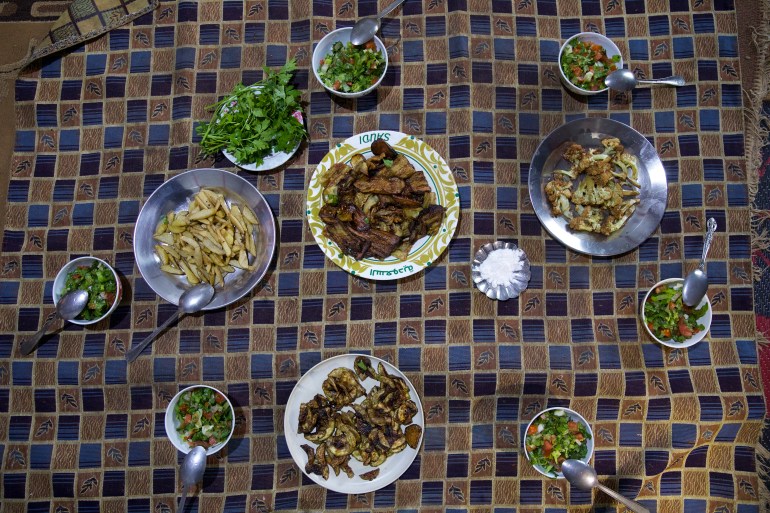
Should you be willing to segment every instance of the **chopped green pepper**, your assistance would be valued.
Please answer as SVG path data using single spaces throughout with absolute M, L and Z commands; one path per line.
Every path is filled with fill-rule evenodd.
M 117 284 L 113 272 L 100 262 L 95 261 L 89 266 L 79 266 L 68 274 L 62 292 L 62 296 L 76 290 L 86 290 L 89 295 L 88 303 L 77 319 L 86 321 L 95 320 L 105 315 L 112 306 L 116 298 L 117 290 Z

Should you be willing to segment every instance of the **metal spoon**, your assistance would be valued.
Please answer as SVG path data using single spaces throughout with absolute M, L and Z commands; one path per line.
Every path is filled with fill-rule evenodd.
M 405 0 L 396 0 L 386 7 L 375 17 L 365 17 L 358 20 L 354 25 L 351 32 L 350 40 L 353 45 L 361 45 L 371 40 L 378 31 L 380 27 L 380 19 L 384 17 L 401 4 Z
M 627 498 L 615 491 L 599 483 L 596 472 L 591 466 L 580 460 L 568 459 L 562 463 L 562 472 L 567 480 L 574 486 L 583 490 L 590 490 L 593 488 L 598 488 L 608 495 L 621 503 L 635 513 L 650 513 L 650 510 L 646 508 L 637 502 Z
M 214 295 L 214 289 L 209 283 L 202 283 L 192 287 L 181 294 L 179 301 L 179 309 L 162 324 L 155 329 L 150 335 L 137 345 L 130 349 L 125 355 L 128 362 L 134 361 L 147 345 L 155 339 L 157 335 L 178 318 L 186 314 L 198 312 L 210 303 Z
M 629 91 L 633 89 L 640 83 L 649 84 L 663 84 L 675 86 L 681 86 L 685 85 L 685 81 L 683 77 L 678 75 L 656 79 L 637 79 L 631 71 L 627 69 L 618 69 L 608 75 L 605 79 L 605 85 L 611 89 L 621 91 Z
M 713 236 L 717 226 L 716 222 L 714 218 L 709 218 L 707 222 L 707 232 L 704 241 L 704 245 L 701 260 L 698 267 L 689 273 L 685 278 L 682 290 L 682 298 L 685 305 L 692 306 L 697 306 L 703 298 L 708 288 L 708 279 L 706 274 L 703 270 L 705 265 L 705 260 L 713 239 Z
M 25 356 L 30 354 L 36 347 L 52 322 L 58 318 L 68 321 L 74 319 L 81 313 L 88 303 L 89 293 L 84 290 L 77 290 L 68 293 L 60 298 L 56 306 L 56 310 L 55 315 L 46 321 L 37 333 L 21 342 L 20 347 L 21 354 Z
M 202 480 L 206 466 L 206 450 L 200 446 L 196 446 L 186 455 L 180 469 L 180 474 L 183 487 L 180 502 L 177 511 L 181 513 L 183 512 L 188 490 Z

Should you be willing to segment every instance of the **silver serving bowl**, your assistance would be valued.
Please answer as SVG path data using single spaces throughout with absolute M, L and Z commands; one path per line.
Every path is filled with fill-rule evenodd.
M 526 253 L 522 252 L 521 260 L 523 264 L 522 269 L 516 272 L 511 276 L 508 284 L 494 286 L 484 279 L 479 269 L 480 265 L 488 258 L 489 254 L 496 250 L 503 249 L 520 249 L 513 243 L 498 241 L 483 245 L 476 253 L 471 266 L 471 277 L 477 288 L 491 299 L 506 300 L 518 297 L 527 287 L 531 276 L 530 263 Z
M 272 260 L 275 248 L 276 232 L 275 220 L 265 199 L 251 183 L 231 172 L 212 168 L 201 168 L 187 171 L 173 177 L 164 183 L 150 195 L 140 212 L 136 223 L 133 242 L 136 262 L 141 275 L 154 292 L 170 303 L 178 305 L 180 296 L 190 285 L 185 277 L 170 274 L 160 270 L 160 260 L 154 250 L 155 242 L 153 235 L 160 219 L 170 211 L 186 210 L 193 196 L 203 187 L 219 189 L 230 202 L 249 206 L 255 214 L 259 223 L 255 233 L 257 267 L 253 272 L 240 269 L 226 275 L 224 287 L 217 287 L 213 301 L 203 309 L 212 310 L 223 307 L 239 299 L 248 293 L 262 280 Z
M 532 158 L 529 172 L 528 187 L 532 206 L 541 223 L 551 236 L 570 249 L 582 253 L 597 256 L 613 256 L 632 251 L 652 235 L 658 227 L 665 212 L 667 201 L 667 180 L 665 170 L 655 148 L 643 135 L 627 125 L 608 118 L 580 118 L 567 123 L 551 132 L 540 144 Z M 635 211 L 622 228 L 608 236 L 602 234 L 571 230 L 566 219 L 551 215 L 550 205 L 544 191 L 545 184 L 551 180 L 554 169 L 570 169 L 570 164 L 561 156 L 569 144 L 576 143 L 586 148 L 601 148 L 601 140 L 608 137 L 617 137 L 624 146 L 627 152 L 636 157 L 639 174 L 638 180 L 641 185 L 638 204 Z

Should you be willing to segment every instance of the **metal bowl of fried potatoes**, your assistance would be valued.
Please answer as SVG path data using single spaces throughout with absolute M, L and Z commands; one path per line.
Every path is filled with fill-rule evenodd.
M 274 255 L 276 234 L 275 220 L 265 198 L 250 182 L 229 171 L 210 168 L 188 170 L 167 180 L 151 194 L 140 211 L 135 227 L 133 244 L 137 266 L 148 286 L 168 303 L 178 304 L 181 293 L 197 283 L 208 282 L 216 289 L 214 299 L 203 310 L 212 310 L 226 306 L 248 294 L 264 277 Z

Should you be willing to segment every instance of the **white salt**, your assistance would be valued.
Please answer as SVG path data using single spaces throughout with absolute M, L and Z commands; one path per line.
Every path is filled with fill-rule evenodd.
M 524 263 L 522 258 L 524 253 L 521 249 L 516 249 L 503 248 L 492 251 L 479 266 L 479 270 L 481 277 L 493 287 L 509 285 L 514 281 L 514 275 L 523 268 Z

